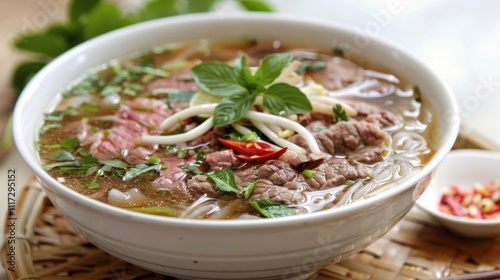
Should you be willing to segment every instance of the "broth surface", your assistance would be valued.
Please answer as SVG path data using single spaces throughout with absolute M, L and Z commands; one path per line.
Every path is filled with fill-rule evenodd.
M 308 213 L 337 207 L 367 198 L 392 187 L 421 169 L 434 153 L 426 140 L 426 130 L 432 124 L 429 111 L 422 108 L 418 86 L 402 85 L 396 76 L 357 65 L 342 57 L 341 50 L 335 49 L 329 52 L 283 46 L 279 41 L 258 43 L 250 41 L 239 44 L 225 44 L 201 41 L 194 44 L 159 46 L 128 59 L 113 61 L 99 70 L 86 75 L 63 94 L 63 99 L 54 111 L 46 114 L 37 144 L 41 161 L 49 174 L 75 191 L 103 202 L 140 212 L 184 218 L 202 218 L 221 219 L 275 217 Z M 317 143 L 321 153 L 316 153 L 306 137 L 278 121 L 269 122 L 243 117 L 233 124 L 212 128 L 198 137 L 184 138 L 204 125 L 212 114 L 206 112 L 175 120 L 172 125 L 164 129 L 160 127 L 165 120 L 184 110 L 204 104 L 216 104 L 224 98 L 203 91 L 192 74 L 193 67 L 208 62 L 218 62 L 236 70 L 244 54 L 250 75 L 257 75 L 267 57 L 277 53 L 290 53 L 293 59 L 285 65 L 276 79 L 259 90 L 264 91 L 279 83 L 299 89 L 311 102 L 313 111 L 277 116 L 304 126 Z M 261 154 L 247 154 L 221 143 L 224 139 L 238 142 L 271 144 L 268 152 L 244 148 Z M 153 143 L 148 136 L 160 136 L 162 140 L 177 134 L 187 140 L 172 144 Z M 264 92 L 251 107 L 251 112 L 268 113 Z M 277 144 L 269 133 L 274 133 L 280 139 Z M 286 141 L 287 149 L 283 149 L 282 140 Z

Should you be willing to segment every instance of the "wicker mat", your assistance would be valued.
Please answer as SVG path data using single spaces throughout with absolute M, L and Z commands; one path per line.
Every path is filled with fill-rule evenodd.
M 448 276 L 500 269 L 500 239 L 478 240 L 464 239 L 447 231 L 415 207 L 407 216 L 384 237 L 363 251 L 340 263 L 329 265 L 310 278 L 316 280 L 347 279 L 434 279 Z M 16 272 L 8 272 L 10 279 L 46 279 L 50 280 L 75 279 L 175 279 L 170 277 L 156 274 L 127 263 L 105 253 L 91 244 L 81 236 L 75 233 L 58 211 L 53 207 L 35 180 L 24 191 L 16 211 L 17 216 L 16 225 Z M 2 251 L 2 264 L 6 270 L 9 266 L 4 257 L 8 252 L 5 242 Z

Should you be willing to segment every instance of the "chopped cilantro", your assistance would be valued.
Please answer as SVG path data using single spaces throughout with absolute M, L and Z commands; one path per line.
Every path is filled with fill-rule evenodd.
M 347 121 L 348 119 L 348 117 L 345 110 L 344 109 L 341 104 L 337 104 L 333 107 L 333 111 L 336 117 L 337 121 Z

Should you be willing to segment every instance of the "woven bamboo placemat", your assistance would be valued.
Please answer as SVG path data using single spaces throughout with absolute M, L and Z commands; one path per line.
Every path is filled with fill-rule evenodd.
M 310 280 L 330 280 L 357 279 L 384 280 L 435 279 L 443 277 L 500 269 L 500 238 L 481 240 L 466 239 L 453 234 L 442 227 L 425 213 L 415 207 L 392 230 L 381 239 L 359 253 L 340 263 L 329 265 L 311 277 Z M 42 279 L 51 280 L 86 279 L 176 279 L 150 272 L 109 255 L 94 246 L 72 229 L 58 210 L 53 207 L 37 182 L 33 180 L 24 190 L 16 210 L 16 272 L 8 271 L 8 245 L 3 241 L 1 255 L 2 265 L 7 271 L 9 279 Z M 478 144 L 468 142 L 459 143 L 459 148 L 476 148 Z M 4 231 L 8 237 L 8 219 L 4 225 Z

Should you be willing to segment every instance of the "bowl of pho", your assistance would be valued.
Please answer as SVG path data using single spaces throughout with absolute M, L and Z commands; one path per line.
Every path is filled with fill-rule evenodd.
M 81 234 L 98 247 L 126 261 L 153 271 L 185 279 L 283 279 L 311 274 L 328 264 L 340 261 L 368 246 L 386 233 L 406 214 L 427 186 L 433 172 L 451 148 L 458 132 L 458 109 L 451 90 L 424 62 L 396 44 L 381 38 L 370 37 L 349 27 L 334 22 L 286 15 L 258 13 L 220 16 L 214 14 L 182 16 L 142 23 L 109 33 L 82 44 L 60 56 L 36 75 L 21 95 L 14 112 L 14 134 L 18 150 L 42 185 L 49 199 Z

